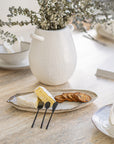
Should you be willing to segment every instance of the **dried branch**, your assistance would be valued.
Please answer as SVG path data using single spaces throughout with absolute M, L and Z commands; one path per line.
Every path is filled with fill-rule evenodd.
M 72 16 L 73 17 L 74 17 L 73 23 L 75 24 L 78 29 L 82 31 L 86 31 L 85 27 L 84 26 L 84 22 L 86 23 L 90 23 L 91 27 L 91 28 L 97 23 L 101 23 L 109 21 L 111 18 L 110 14 L 111 6 L 109 2 L 105 3 L 101 0 L 102 1 L 96 0 L 37 0 L 37 1 L 40 6 L 40 8 L 38 12 L 35 12 L 26 8 L 22 8 L 20 7 L 16 8 L 13 6 L 9 8 L 9 14 L 7 15 L 8 19 L 8 22 L 2 22 L 4 21 L 0 20 L 0 27 L 9 26 L 9 27 L 17 25 L 21 26 L 26 25 L 32 24 L 37 26 L 37 28 L 47 30 L 56 30 L 64 28 L 69 22 Z M 28 18 L 30 20 L 16 21 L 11 20 L 15 17 L 20 16 L 18 15 L 22 15 Z M 2 32 L 4 31 L 0 31 L 1 37 L 2 38 L 5 33 Z M 15 37 L 13 37 L 15 43 Z

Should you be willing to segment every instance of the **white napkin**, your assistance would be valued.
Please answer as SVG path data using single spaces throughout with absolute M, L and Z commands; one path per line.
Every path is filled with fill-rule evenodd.
M 110 115 L 109 119 L 111 124 L 114 126 L 114 102 L 111 108 Z
M 96 27 L 97 34 L 104 37 L 108 39 L 114 40 L 114 21 L 112 21 L 110 25 L 106 24 L 107 23 L 103 24 L 98 24 Z
M 21 50 L 21 42 L 25 40 L 24 39 L 21 35 L 21 37 L 17 37 L 17 41 L 12 45 L 8 44 L 10 43 L 4 42 L 4 45 L 3 43 L 4 47 L 8 53 L 14 53 L 22 51 Z

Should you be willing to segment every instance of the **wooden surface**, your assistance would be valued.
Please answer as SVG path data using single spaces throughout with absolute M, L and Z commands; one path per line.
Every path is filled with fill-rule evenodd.
M 98 94 L 98 99 L 94 103 L 87 107 L 79 110 L 63 114 L 55 114 L 51 122 L 48 130 L 44 130 L 50 115 L 48 114 L 46 117 L 43 129 L 39 129 L 43 115 L 39 113 L 39 115 L 34 128 L 32 130 L 30 127 L 32 123 L 34 117 L 34 113 L 19 111 L 12 107 L 6 102 L 9 97 L 19 92 L 31 91 L 40 84 L 39 83 L 32 74 L 30 70 L 19 70 L 15 71 L 7 70 L 0 69 L 0 144 L 113 144 L 114 140 L 106 136 L 96 129 L 94 125 L 92 124 L 91 119 L 93 113 L 97 111 L 101 107 L 108 104 L 112 103 L 114 100 L 114 81 L 106 79 L 98 78 L 95 75 L 97 67 L 109 56 L 114 52 L 114 48 L 104 47 L 94 42 L 83 37 L 76 33 L 73 34 L 73 35 L 77 51 L 77 66 L 75 71 L 69 82 L 63 85 L 54 87 L 44 86 L 49 89 L 66 88 L 70 88 L 90 90 Z

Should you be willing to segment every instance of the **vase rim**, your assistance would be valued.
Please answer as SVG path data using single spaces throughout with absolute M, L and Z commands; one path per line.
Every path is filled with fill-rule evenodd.
M 36 31 L 37 30 L 44 32 L 56 32 L 65 30 L 69 27 L 67 26 L 63 27 L 65 28 L 54 30 L 48 30 L 40 29 L 36 27 Z

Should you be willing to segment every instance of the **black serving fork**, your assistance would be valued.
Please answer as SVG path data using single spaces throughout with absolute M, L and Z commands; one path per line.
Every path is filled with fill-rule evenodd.
M 38 105 L 37 110 L 35 117 L 31 126 L 31 128 L 33 128 L 37 117 L 40 109 L 42 109 L 44 104 L 41 100 Z
M 44 127 L 43 126 L 44 121 L 45 117 L 46 114 L 48 109 L 50 106 L 50 102 L 46 102 L 45 107 L 45 111 L 41 124 L 40 128 Z
M 55 102 L 52 107 L 52 111 L 51 115 L 47 124 L 46 129 L 48 129 L 48 127 L 52 118 L 53 115 L 56 108 L 57 108 L 58 104 L 58 102 Z

